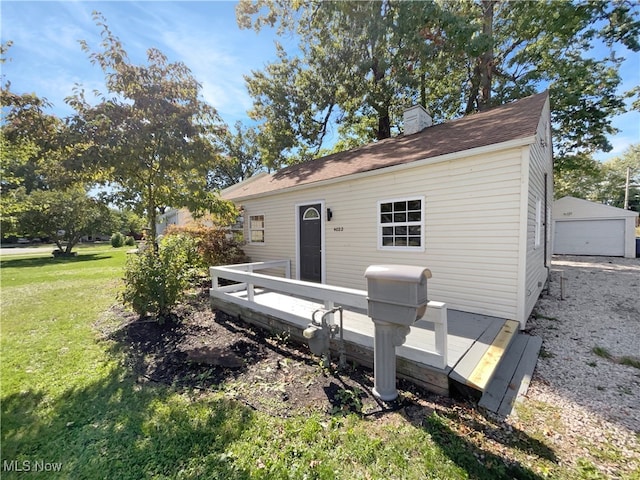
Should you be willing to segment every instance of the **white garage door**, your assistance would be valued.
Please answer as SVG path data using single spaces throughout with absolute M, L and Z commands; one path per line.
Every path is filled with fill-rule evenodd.
M 613 256 L 624 256 L 624 236 L 625 220 L 578 220 L 566 221 L 555 221 L 554 254 L 590 255 Z

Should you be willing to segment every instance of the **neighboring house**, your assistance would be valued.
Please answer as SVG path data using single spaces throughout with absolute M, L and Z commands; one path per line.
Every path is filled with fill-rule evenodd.
M 245 251 L 254 262 L 290 258 L 295 278 L 366 290 L 364 271 L 371 264 L 404 264 L 425 266 L 433 272 L 428 284 L 430 299 L 445 302 L 452 309 L 517 320 L 523 328 L 547 279 L 551 253 L 549 225 L 553 184 L 549 97 L 545 92 L 491 110 L 433 126 L 427 112 L 418 106 L 405 115 L 405 134 L 361 147 L 290 167 L 270 175 L 263 173 L 224 190 L 222 196 L 243 208 Z
M 185 208 L 177 209 L 170 208 L 165 211 L 165 213 L 158 215 L 157 219 L 156 228 L 157 235 L 163 235 L 166 230 L 170 225 L 183 226 L 193 222 L 194 220 L 189 210 Z
M 158 236 L 164 235 L 169 226 L 174 225 L 179 227 L 183 227 L 192 224 L 196 224 L 211 228 L 217 224 L 213 219 L 212 215 L 207 214 L 197 219 L 195 219 L 187 208 L 176 209 L 170 208 L 165 211 L 165 213 L 158 215 L 156 225 L 156 231 Z M 239 231 L 239 225 L 232 225 L 227 227 L 231 235 L 235 232 Z
M 627 210 L 572 197 L 567 196 L 555 201 L 553 205 L 553 229 L 554 233 L 553 254 L 560 254 L 610 256 L 615 256 L 631 258 L 636 257 L 635 236 L 635 229 L 638 212 Z

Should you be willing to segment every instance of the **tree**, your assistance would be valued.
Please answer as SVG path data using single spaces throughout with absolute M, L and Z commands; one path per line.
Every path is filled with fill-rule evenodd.
M 251 177 L 261 169 L 264 168 L 260 154 L 257 138 L 257 133 L 254 127 L 244 128 L 241 122 L 235 123 L 235 134 L 228 130 L 222 135 L 219 142 L 222 154 L 217 164 L 210 174 L 210 186 L 215 189 L 223 189 Z
M 154 48 L 147 51 L 147 65 L 134 65 L 129 59 L 120 41 L 109 29 L 103 16 L 96 12 L 93 17 L 102 31 L 101 51 L 92 51 L 86 42 L 82 42 L 82 49 L 88 53 L 92 63 L 99 65 L 105 75 L 106 86 L 109 96 L 103 95 L 98 105 L 89 105 L 82 90 L 78 89 L 66 100 L 77 111 L 70 123 L 78 148 L 75 153 L 78 167 L 91 171 L 102 182 L 110 185 L 117 201 L 145 212 L 154 242 L 156 237 L 156 219 L 160 210 L 168 206 L 179 208 L 186 207 L 195 215 L 208 211 L 223 215 L 231 213 L 232 207 L 207 189 L 209 167 L 219 154 L 214 147 L 215 138 L 223 131 L 223 126 L 214 108 L 203 101 L 200 96 L 201 85 L 195 80 L 187 66 L 180 62 L 170 63 L 164 54 Z
M 561 198 L 565 196 L 571 196 L 596 201 L 595 193 L 603 179 L 602 164 L 596 160 L 589 154 L 579 154 L 565 157 L 559 169 L 557 165 L 554 174 L 554 192 L 555 198 Z
M 123 209 L 118 211 L 113 212 L 117 219 L 119 226 L 117 230 L 126 235 L 136 236 L 140 236 L 146 226 L 146 220 L 130 209 Z
M 624 208 L 625 188 L 627 176 L 627 169 L 629 169 L 630 186 L 628 199 L 629 209 L 636 211 L 640 211 L 640 171 L 640 144 L 635 144 L 628 147 L 623 154 L 608 161 L 602 164 L 602 180 L 595 192 L 594 199 L 603 203 L 621 208 Z
M 19 223 L 23 233 L 35 237 L 48 237 L 56 243 L 60 252 L 69 255 L 74 247 L 80 240 L 84 236 L 96 233 L 111 232 L 116 225 L 112 221 L 112 217 L 107 207 L 98 201 L 88 196 L 82 188 L 73 187 L 65 190 L 40 190 L 32 192 L 26 200 L 26 206 L 19 216 Z
M 0 103 L 4 113 L 0 130 L 0 210 L 3 234 L 53 237 L 61 251 L 63 241 L 67 242 L 64 250 L 69 253 L 82 235 L 102 218 L 102 210 L 96 202 L 87 196 L 83 173 L 69 170 L 68 131 L 64 122 L 54 115 L 46 113 L 49 103 L 35 94 L 18 94 L 11 91 L 10 82 L 5 82 L 0 89 Z M 9 45 L 5 44 L 1 49 L 4 56 Z
M 482 110 L 549 88 L 552 104 L 554 141 L 558 168 L 568 169 L 577 164 L 574 157 L 611 149 L 606 135 L 616 132 L 610 119 L 624 110 L 623 94 L 618 93 L 620 60 L 612 51 L 601 58 L 593 58 L 592 47 L 600 42 L 609 47 L 619 43 L 634 51 L 640 49 L 637 39 L 640 31 L 637 8 L 622 0 L 565 2 L 549 0 L 536 2 L 513 2 L 493 0 L 461 0 L 454 2 L 300 2 L 292 4 L 283 0 L 244 0 L 237 7 L 238 24 L 243 28 L 277 27 L 280 33 L 294 31 L 300 38 L 300 56 L 291 57 L 279 47 L 277 61 L 246 79 L 254 101 L 252 117 L 261 121 L 261 145 L 271 163 L 298 161 L 317 155 L 332 122 L 339 125 L 340 141 L 346 145 L 389 137 L 399 121 L 402 108 L 411 101 L 425 103 L 437 121 Z
M 255 71 L 246 79 L 249 91 L 254 98 L 254 106 L 250 113 L 251 118 L 261 120 L 259 142 L 264 163 L 272 167 L 316 157 L 333 124 L 337 124 L 352 144 L 389 137 L 396 130 L 394 122 L 413 90 L 417 92 L 419 76 L 413 71 L 413 66 L 423 55 L 411 47 L 416 40 L 418 30 L 413 17 L 427 16 L 438 6 L 431 2 L 316 2 L 302 4 L 294 13 L 287 1 L 238 3 L 237 16 L 240 27 L 261 29 L 265 25 L 279 24 L 280 32 L 293 31 L 299 36 L 301 56 L 291 58 L 280 45 L 276 46 L 278 61 L 267 65 L 263 72 Z

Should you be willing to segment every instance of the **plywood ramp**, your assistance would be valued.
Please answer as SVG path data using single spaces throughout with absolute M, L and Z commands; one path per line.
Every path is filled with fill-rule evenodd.
M 505 417 L 509 415 L 517 402 L 524 397 L 529 386 L 537 361 L 542 343 L 542 338 L 519 333 L 515 337 L 497 370 L 492 380 L 486 387 L 478 404 L 481 407 Z
M 519 332 L 518 321 L 496 319 L 492 325 L 483 333 L 450 372 L 451 390 L 477 400 L 480 407 L 503 416 L 509 416 L 515 403 L 526 393 L 536 364 L 542 342 L 540 338 Z

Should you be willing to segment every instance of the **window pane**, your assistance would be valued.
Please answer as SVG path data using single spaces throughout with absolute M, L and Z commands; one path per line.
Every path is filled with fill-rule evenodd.
M 264 231 L 260 230 L 254 230 L 256 231 L 251 231 L 251 241 L 254 242 L 264 242 Z
M 382 240 L 382 245 L 385 246 L 393 246 L 393 238 L 391 237 L 383 237 Z
M 401 202 L 394 202 L 394 211 L 397 212 L 402 211 L 406 211 L 407 209 L 407 202 L 405 201 Z
M 409 228 L 408 230 L 410 235 L 420 235 L 421 233 L 421 227 L 419 226 L 409 226 Z
M 321 218 L 319 213 L 315 208 L 311 207 L 304 211 L 303 218 L 305 220 L 312 220 Z
M 407 233 L 407 227 L 405 226 L 396 226 L 394 230 L 395 235 L 398 236 L 405 236 Z
M 380 205 L 381 212 L 385 213 L 386 212 L 392 212 L 392 204 L 390 203 L 384 203 Z
M 383 235 L 386 236 L 392 236 L 393 234 L 393 227 L 383 227 L 382 232 Z
M 421 221 L 421 212 L 417 211 L 419 212 L 409 212 L 408 215 L 408 221 L 413 222 L 417 222 Z
M 421 237 L 409 237 L 409 246 L 421 247 Z
M 406 246 L 407 244 L 407 239 L 404 237 L 397 237 L 395 240 L 395 246 Z
M 250 228 L 253 229 L 263 229 L 264 227 L 264 216 L 251 216 L 250 219 Z
M 408 210 L 421 210 L 421 200 L 414 200 L 408 202 Z
M 407 214 L 405 213 L 394 213 L 394 222 L 406 222 Z
M 382 214 L 381 217 L 381 223 L 392 223 L 393 220 L 392 215 L 392 214 Z

